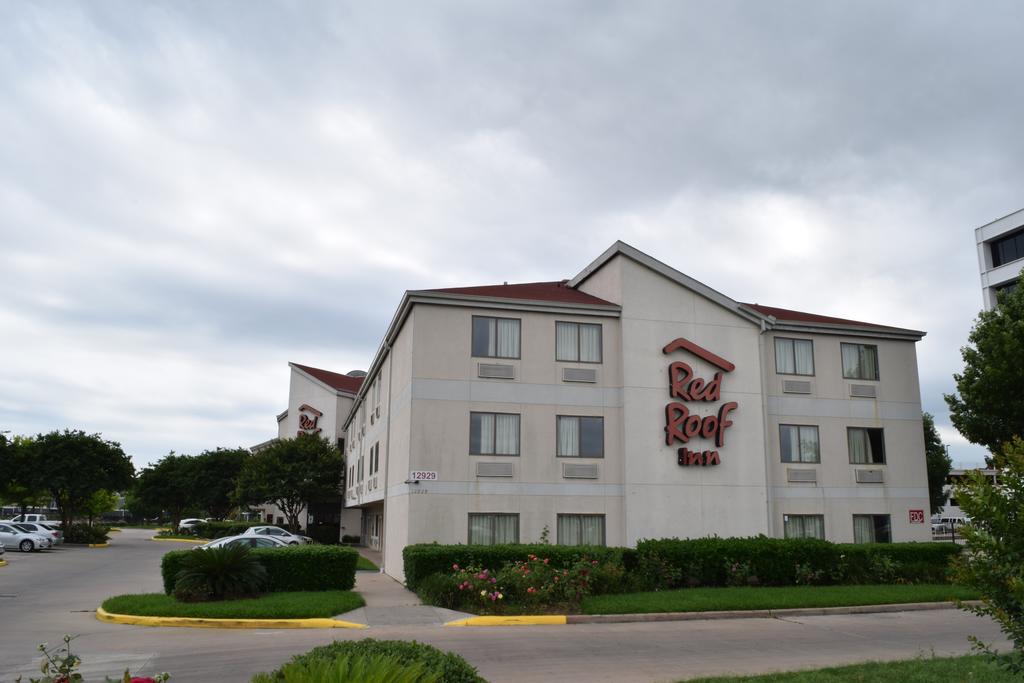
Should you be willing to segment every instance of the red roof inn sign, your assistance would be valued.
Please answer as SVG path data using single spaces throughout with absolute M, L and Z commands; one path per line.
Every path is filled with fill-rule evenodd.
M 697 377 L 691 365 L 681 361 L 672 362 L 668 367 L 670 396 L 677 400 L 666 405 L 666 444 L 670 446 L 675 442 L 686 444 L 693 438 L 713 439 L 716 448 L 723 447 L 725 430 L 733 424 L 728 415 L 739 407 L 735 401 L 721 404 L 716 414 L 703 416 L 691 413 L 688 402 L 717 402 L 721 400 L 721 387 L 723 375 L 736 369 L 734 364 L 683 338 L 678 338 L 664 347 L 663 352 L 667 355 L 679 350 L 685 350 L 719 369 L 710 381 Z M 678 465 L 683 466 L 708 466 L 721 464 L 718 450 L 693 451 L 685 447 L 678 449 Z

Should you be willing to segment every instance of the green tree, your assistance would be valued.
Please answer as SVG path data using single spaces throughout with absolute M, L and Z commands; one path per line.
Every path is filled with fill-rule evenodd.
M 230 512 L 237 504 L 235 496 L 239 476 L 243 466 L 251 455 L 248 449 L 239 448 L 233 449 L 218 448 L 214 450 L 207 450 L 195 457 L 196 475 L 195 473 L 196 505 L 205 510 L 209 516 L 219 519 L 226 518 Z
M 86 503 L 85 507 L 85 511 L 88 517 L 89 524 L 92 525 L 95 518 L 102 517 L 103 514 L 116 510 L 119 502 L 119 496 L 104 489 L 99 489 L 93 493 Z
M 930 510 L 932 514 L 938 513 L 946 503 L 948 496 L 944 489 L 951 467 L 952 463 L 935 425 L 933 415 L 923 411 L 922 416 L 924 429 L 925 449 L 930 505 Z
M 1004 445 L 1017 436 L 1024 436 L 1024 278 L 1014 292 L 1001 294 L 997 305 L 993 310 L 980 312 L 969 337 L 969 344 L 961 349 L 964 366 L 963 372 L 954 376 L 956 383 L 956 393 L 945 396 L 953 424 L 970 442 L 986 446 L 991 453 L 1000 453 Z
M 5 446 L 0 455 L 0 469 L 3 479 L 0 483 L 0 501 L 15 504 L 20 508 L 20 512 L 24 514 L 28 508 L 42 506 L 49 503 L 50 495 L 46 488 L 42 473 L 36 461 L 33 439 L 16 435 L 12 440 L 5 441 Z
M 195 459 L 184 455 L 177 455 L 172 452 L 153 465 L 142 470 L 136 480 L 131 496 L 136 509 L 157 510 L 167 513 L 171 520 L 172 529 L 176 529 L 186 510 L 197 507 L 196 464 Z
M 118 443 L 104 440 L 98 433 L 90 435 L 80 430 L 64 430 L 37 436 L 33 445 L 34 459 L 45 484 L 59 512 L 63 524 L 67 526 L 76 514 L 84 511 L 91 496 L 99 489 L 123 490 L 130 486 L 134 475 L 134 468 L 130 459 L 123 451 Z
M 967 546 L 957 563 L 956 577 L 959 582 L 977 589 L 981 596 L 981 606 L 965 608 L 977 614 L 994 619 L 1013 645 L 1013 652 L 999 660 L 1018 674 L 1024 673 L 1024 554 L 1024 440 L 1017 438 L 1007 443 L 996 458 L 999 481 L 995 482 L 977 471 L 966 474 L 954 491 L 959 504 L 970 520 L 960 529 Z M 989 647 L 974 638 L 976 647 L 994 655 Z
M 315 435 L 302 434 L 293 439 L 282 439 L 251 455 L 242 470 L 238 482 L 237 497 L 240 502 L 259 504 L 264 503 L 275 503 L 287 517 L 289 527 L 293 532 L 298 530 L 300 510 L 309 502 L 339 494 L 344 463 L 343 456 L 337 446 Z

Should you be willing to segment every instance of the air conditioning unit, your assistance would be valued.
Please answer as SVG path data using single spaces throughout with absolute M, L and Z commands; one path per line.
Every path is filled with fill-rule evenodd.
M 795 380 L 783 380 L 783 393 L 808 394 L 812 393 L 811 381 Z
M 816 483 L 817 479 L 817 472 L 815 469 L 793 468 L 787 468 L 787 481 L 793 483 Z
M 515 366 L 504 364 L 478 363 L 478 377 L 482 378 L 505 379 L 515 379 Z
M 564 367 L 562 381 L 569 382 L 597 383 L 597 370 L 593 368 L 580 368 Z
M 563 478 L 586 479 L 598 479 L 600 475 L 599 465 L 595 464 L 563 463 Z
M 877 388 L 873 385 L 869 385 L 851 384 L 849 388 L 850 394 L 851 397 L 864 398 L 877 398 Z
M 476 466 L 476 477 L 514 477 L 514 463 L 490 462 L 478 462 Z
M 884 483 L 884 474 L 882 469 L 857 469 L 855 475 L 857 483 L 875 483 L 879 484 Z

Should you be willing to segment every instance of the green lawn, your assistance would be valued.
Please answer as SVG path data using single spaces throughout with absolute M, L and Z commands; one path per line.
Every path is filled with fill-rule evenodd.
M 923 659 L 898 662 L 875 662 L 864 664 L 804 671 L 753 676 L 689 679 L 685 683 L 925 683 L 975 681 L 989 683 L 1018 683 L 1021 679 L 1013 676 L 986 658 L 979 656 L 962 656 L 960 657 Z
M 349 591 L 311 591 L 307 592 L 280 592 L 270 593 L 258 598 L 198 603 L 183 603 L 163 594 L 131 594 L 112 597 L 103 602 L 102 608 L 110 613 L 148 616 L 218 618 L 299 618 L 332 617 L 365 605 L 364 600 L 359 594 Z
M 976 599 L 979 594 L 966 587 L 942 584 L 922 584 L 918 585 L 853 585 L 831 586 L 755 587 L 694 588 L 665 591 L 624 594 L 611 594 L 588 597 L 582 602 L 583 614 L 616 614 L 798 608 L 803 607 L 823 607 L 946 601 L 958 599 Z
M 357 562 L 356 570 L 378 570 L 378 567 L 373 562 L 366 558 L 360 555 Z

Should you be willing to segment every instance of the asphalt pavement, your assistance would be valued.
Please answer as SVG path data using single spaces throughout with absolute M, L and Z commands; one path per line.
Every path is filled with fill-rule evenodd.
M 175 681 L 246 682 L 256 672 L 274 669 L 293 655 L 337 639 L 380 638 L 416 639 L 465 656 L 491 683 L 543 681 L 675 681 L 697 676 L 799 669 L 872 660 L 889 660 L 968 653 L 968 634 L 1006 646 L 995 624 L 958 610 L 772 619 L 478 628 L 454 628 L 428 624 L 374 626 L 365 630 L 236 630 L 135 627 L 97 622 L 93 610 L 107 597 L 118 594 L 161 591 L 159 563 L 163 553 L 189 545 L 149 541 L 152 531 L 127 530 L 113 535 L 111 548 L 61 547 L 45 553 L 8 553 L 9 566 L 0 567 L 0 682 L 38 672 L 38 643 L 59 644 L 64 634 L 76 636 L 72 648 L 82 659 L 86 681 L 99 681 L 129 669 L 138 675 L 169 671 Z

